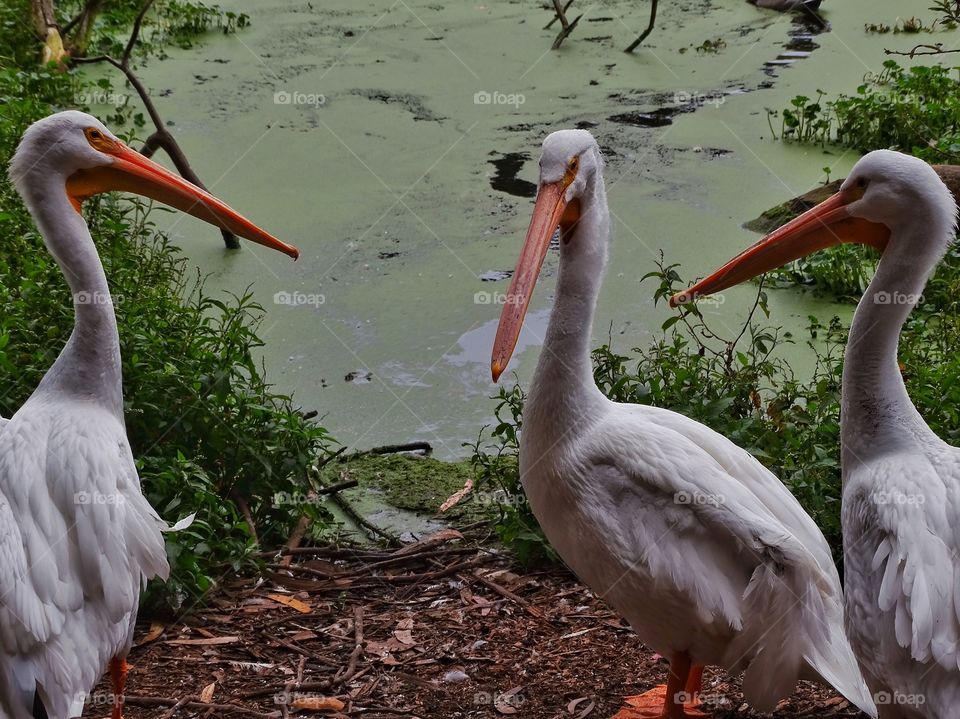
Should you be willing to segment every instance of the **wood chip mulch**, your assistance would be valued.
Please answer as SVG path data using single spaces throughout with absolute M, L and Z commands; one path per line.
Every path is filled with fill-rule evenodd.
M 126 719 L 342 717 L 393 718 L 513 717 L 535 719 L 610 719 L 624 707 L 624 698 L 641 693 L 666 680 L 666 664 L 644 647 L 621 619 L 565 571 L 522 573 L 503 552 L 470 542 L 451 529 L 392 550 L 325 547 L 297 549 L 291 556 L 271 558 L 269 579 L 226 582 L 206 607 L 175 624 L 154 623 L 138 627 L 127 686 Z M 796 694 L 782 703 L 773 717 L 840 717 L 862 719 L 862 715 L 832 691 L 803 682 Z M 717 670 L 708 670 L 703 691 L 717 698 L 716 719 L 758 717 L 745 706 L 737 684 Z M 104 680 L 91 697 L 84 717 L 108 716 L 110 684 Z

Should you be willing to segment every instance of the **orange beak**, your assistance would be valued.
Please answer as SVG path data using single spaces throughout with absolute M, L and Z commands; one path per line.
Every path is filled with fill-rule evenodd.
M 491 369 L 494 382 L 498 380 L 508 363 L 515 348 L 535 285 L 552 238 L 558 226 L 565 233 L 579 220 L 579 201 L 567 202 L 566 191 L 574 177 L 570 173 L 560 181 L 541 185 L 538 192 L 531 221 L 521 253 L 518 260 L 500 319 L 492 354 Z
M 78 212 L 83 201 L 96 194 L 112 191 L 130 192 L 153 199 L 187 213 L 238 236 L 284 253 L 296 259 L 300 256 L 298 249 L 279 240 L 255 225 L 224 203 L 207 192 L 118 141 L 99 138 L 96 149 L 115 158 L 112 164 L 78 171 L 68 178 L 66 188 L 68 196 Z
M 674 307 L 692 302 L 700 297 L 718 292 L 822 249 L 845 242 L 855 242 L 872 246 L 883 252 L 890 237 L 890 230 L 884 225 L 850 215 L 849 204 L 863 196 L 863 190 L 857 188 L 838 193 L 784 225 L 739 254 L 712 274 L 688 289 L 671 297 L 669 306 Z

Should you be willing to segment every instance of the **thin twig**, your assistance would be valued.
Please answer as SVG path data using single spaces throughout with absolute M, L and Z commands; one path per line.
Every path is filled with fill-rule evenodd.
M 885 54 L 890 55 L 906 56 L 912 58 L 917 56 L 949 54 L 954 53 L 960 53 L 960 49 L 944 49 L 942 43 L 934 44 L 922 44 L 918 45 L 906 52 L 887 49 L 884 50 Z
M 236 705 L 227 704 L 204 703 L 191 698 L 185 703 L 180 699 L 176 699 L 154 696 L 125 696 L 125 702 L 126 706 L 155 707 L 173 707 L 179 704 L 182 709 L 197 711 L 212 711 L 218 713 L 237 714 L 258 719 L 274 719 L 274 715 L 269 714 Z

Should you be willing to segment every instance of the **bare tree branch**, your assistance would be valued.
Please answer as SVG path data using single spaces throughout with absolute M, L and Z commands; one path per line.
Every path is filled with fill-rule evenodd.
M 571 22 L 567 20 L 565 10 L 571 6 L 573 0 L 569 0 L 566 7 L 562 6 L 560 0 L 553 0 L 555 12 L 555 16 L 554 20 L 559 19 L 561 23 L 562 28 L 551 46 L 553 50 L 559 49 L 564 40 L 572 33 L 579 21 L 583 16 L 582 14 L 578 16 Z
M 884 50 L 885 54 L 890 55 L 906 56 L 912 58 L 924 55 L 935 55 L 955 53 L 960 53 L 960 49 L 944 49 L 942 43 L 934 44 L 921 44 L 916 46 L 909 51 L 905 52 L 886 49 Z
M 549 30 L 555 23 L 559 18 L 560 20 L 560 15 L 555 13 L 553 18 L 550 21 L 544 28 L 544 30 Z M 567 0 L 566 4 L 563 7 L 563 13 L 565 14 L 575 0 Z
M 652 32 L 655 25 L 658 6 L 658 0 L 652 0 L 649 22 L 648 26 L 638 38 L 625 49 L 625 53 L 632 53 Z
M 103 55 L 87 58 L 74 58 L 74 62 L 79 64 L 108 63 L 123 73 L 129 83 L 137 93 L 154 127 L 154 131 L 146 140 L 141 153 L 150 158 L 159 149 L 164 150 L 182 176 L 202 189 L 207 189 L 193 169 L 181 147 L 169 131 L 147 89 L 130 66 L 131 57 L 139 38 L 144 19 L 155 0 L 145 0 L 132 26 L 131 33 L 120 60 L 107 55 Z M 226 247 L 230 249 L 240 249 L 240 242 L 233 233 L 225 229 L 220 230 Z

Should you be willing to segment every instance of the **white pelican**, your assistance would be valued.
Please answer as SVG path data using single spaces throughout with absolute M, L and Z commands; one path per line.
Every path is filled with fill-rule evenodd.
M 80 213 L 81 202 L 94 194 L 120 188 L 153 198 L 296 258 L 298 250 L 268 235 L 213 197 L 127 147 L 94 118 L 79 112 L 61 112 L 29 127 L 10 165 L 10 175 L 64 275 L 75 300 L 75 327 L 62 352 L 35 391 L 0 431 L 0 715 L 5 719 L 69 719 L 80 715 L 85 697 L 109 666 L 116 697 L 112 717 L 121 718 L 123 685 L 141 588 L 148 579 L 169 573 L 161 531 L 167 528 L 143 496 L 124 426 L 119 337 L 107 281 L 89 230 Z
M 672 304 L 716 292 L 819 249 L 845 241 L 873 245 L 882 252 L 875 276 L 857 307 L 850 329 L 842 377 L 841 425 L 842 501 L 847 632 L 883 719 L 955 719 L 960 713 L 960 522 L 960 450 L 939 439 L 925 423 L 908 396 L 897 360 L 898 338 L 904 322 L 921 296 L 928 278 L 954 239 L 957 207 L 950 192 L 931 167 L 917 158 L 890 151 L 875 151 L 861 159 L 835 195 L 774 232 L 674 299 Z
M 734 673 L 744 672 L 745 698 L 759 711 L 768 711 L 793 690 L 799 677 L 826 681 L 873 717 L 876 713 L 843 631 L 840 581 L 825 538 L 784 485 L 748 453 L 705 426 L 666 409 L 610 402 L 595 386 L 591 362 L 591 322 L 607 259 L 610 228 L 599 147 L 588 131 L 570 130 L 553 133 L 544 140 L 538 193 L 532 219 L 499 324 L 492 359 L 494 381 L 502 374 L 512 354 L 544 256 L 558 225 L 561 231 L 559 276 L 549 325 L 524 412 L 520 452 L 521 479 L 532 509 L 552 545 L 579 578 L 629 621 L 644 643 L 672 661 L 667 687 L 644 694 L 643 716 L 672 719 L 699 714 L 683 704 L 699 687 L 699 667 L 716 664 Z

